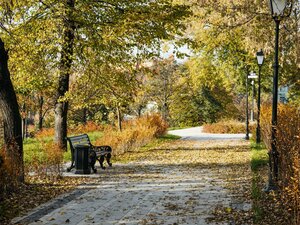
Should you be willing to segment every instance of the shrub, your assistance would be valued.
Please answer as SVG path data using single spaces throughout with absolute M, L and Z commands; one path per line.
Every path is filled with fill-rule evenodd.
M 144 145 L 154 138 L 163 135 L 167 129 L 167 125 L 163 119 L 159 115 L 155 114 L 150 116 L 145 116 L 137 119 L 124 122 L 123 126 L 123 130 L 121 132 L 112 127 L 108 127 L 104 130 L 104 134 L 102 138 L 98 139 L 96 142 L 97 145 L 108 145 L 112 146 L 114 155 L 119 155 L 124 153 L 128 151 L 136 149 Z
M 30 165 L 28 165 L 28 170 L 35 173 L 35 174 L 41 178 L 50 178 L 54 180 L 55 180 L 60 177 L 61 177 L 63 161 L 63 150 L 59 148 L 60 147 L 52 142 L 48 142 L 50 143 L 42 143 L 42 147 L 38 154 L 34 154 Z
M 216 123 L 211 124 L 207 124 L 203 125 L 203 131 L 209 133 L 234 133 L 232 134 L 241 133 L 245 133 L 246 129 L 246 124 L 235 120 L 223 120 Z M 255 130 L 255 125 L 254 123 L 250 123 L 249 125 L 249 129 L 251 132 Z
M 99 125 L 92 121 L 89 121 L 85 124 L 81 124 L 72 129 L 69 130 L 70 133 L 85 133 L 97 131 L 102 130 L 104 129 L 103 125 Z
M 7 150 L 3 147 L 0 151 L 0 200 L 5 196 L 13 191 L 19 184 L 20 172 L 22 172 L 18 166 L 19 165 L 21 165 L 21 162 L 17 164 L 15 159 L 19 157 L 12 154 L 16 151 L 11 151 L 10 154 L 7 154 Z
M 279 172 L 278 176 L 279 180 L 278 185 L 281 191 L 280 202 L 291 220 L 289 224 L 300 224 L 300 153 L 300 112 L 298 108 L 286 105 L 279 105 L 278 110 L 278 115 L 276 131 L 276 148 L 279 154 L 279 160 L 278 164 L 279 168 Z M 271 106 L 263 106 L 261 112 L 261 121 L 263 140 L 270 151 L 271 148 Z
M 45 137 L 54 136 L 54 128 L 45 128 L 40 131 L 38 131 L 35 133 L 35 137 L 37 138 L 41 138 Z
M 99 125 L 94 122 L 90 121 L 89 121 L 85 124 L 81 124 L 75 127 L 69 127 L 68 129 L 68 133 L 78 134 L 81 133 L 86 133 L 90 132 L 99 131 L 104 129 L 104 127 L 103 125 Z M 35 137 L 40 138 L 52 136 L 54 136 L 55 131 L 54 128 L 45 128 L 40 131 L 37 131 L 35 135 Z

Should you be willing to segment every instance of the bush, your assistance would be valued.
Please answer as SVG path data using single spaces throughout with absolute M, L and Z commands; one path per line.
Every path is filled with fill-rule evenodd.
M 276 145 L 279 156 L 279 172 L 278 176 L 279 180 L 278 185 L 281 191 L 280 202 L 291 220 L 289 224 L 300 224 L 300 137 L 300 110 L 296 107 L 285 105 L 279 105 L 278 110 L 278 115 L 276 133 Z M 263 106 L 261 112 L 261 121 L 263 140 L 270 151 L 271 148 L 271 106 Z
M 223 120 L 216 123 L 211 124 L 207 124 L 203 125 L 203 132 L 212 133 L 230 133 L 234 134 L 239 133 L 245 133 L 246 129 L 246 124 L 235 120 Z M 249 129 L 250 131 L 254 131 L 255 129 L 255 125 L 254 123 L 250 123 L 249 125 Z
M 76 129 L 71 130 L 70 132 L 77 133 L 86 133 L 90 132 L 99 131 L 104 129 L 103 125 L 99 125 L 92 121 L 88 121 L 86 124 L 82 124 L 77 126 Z
M 10 155 L 8 155 L 6 149 L 3 147 L 0 151 L 0 203 L 2 198 L 8 194 L 10 194 L 19 184 L 20 172 L 22 172 L 18 166 L 19 165 L 21 165 L 21 162 L 16 164 L 16 161 L 12 158 L 18 158 L 18 156 Z
M 42 147 L 38 154 L 34 154 L 31 162 L 26 169 L 34 173 L 41 178 L 50 178 L 54 180 L 62 176 L 61 175 L 63 166 L 63 156 L 64 150 L 60 149 L 58 145 L 54 144 L 53 142 L 45 143 L 42 142 Z
M 156 115 L 147 116 L 125 122 L 124 122 L 123 126 L 123 130 L 121 132 L 112 127 L 108 127 L 104 130 L 104 134 L 102 138 L 98 139 L 96 142 L 97 145 L 108 145 L 112 146 L 114 155 L 119 155 L 124 153 L 128 151 L 136 149 L 146 144 L 155 137 L 159 137 L 165 133 L 167 129 L 167 125 L 163 119 L 159 115 L 155 114 Z
M 104 129 L 104 125 L 99 125 L 94 122 L 90 121 L 89 121 L 85 124 L 81 124 L 75 127 L 73 126 L 68 127 L 68 133 L 76 134 L 87 133 L 96 131 L 100 131 Z M 55 131 L 54 128 L 45 128 L 40 131 L 38 131 L 35 133 L 35 137 L 40 138 L 48 137 L 50 136 L 54 136 Z
M 44 128 L 41 130 L 36 132 L 34 136 L 37 138 L 41 138 L 45 137 L 54 136 L 54 128 Z

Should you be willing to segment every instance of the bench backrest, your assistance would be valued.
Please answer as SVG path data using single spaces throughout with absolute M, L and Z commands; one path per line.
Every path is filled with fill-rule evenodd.
M 71 150 L 72 152 L 75 149 L 76 145 L 86 145 L 91 146 L 91 143 L 89 138 L 87 134 L 83 134 L 81 135 L 69 137 L 67 137 L 67 139 L 69 142 Z

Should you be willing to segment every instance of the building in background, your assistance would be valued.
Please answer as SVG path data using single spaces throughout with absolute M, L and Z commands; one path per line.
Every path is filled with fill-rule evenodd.
M 280 103 L 286 104 L 288 101 L 288 93 L 289 87 L 286 85 L 284 86 L 279 87 L 278 94 L 278 98 Z

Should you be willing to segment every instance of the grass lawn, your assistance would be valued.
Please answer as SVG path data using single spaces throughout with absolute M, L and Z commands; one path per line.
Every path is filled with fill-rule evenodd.
M 263 144 L 257 144 L 253 141 L 251 144 L 251 167 L 253 176 L 252 177 L 252 187 L 253 209 L 253 220 L 255 224 L 261 224 L 264 220 L 265 217 L 267 217 L 267 211 L 265 210 L 266 206 L 264 202 L 265 202 L 266 194 L 262 191 L 263 187 L 264 184 L 265 186 L 265 179 L 268 169 L 268 157 L 267 150 Z
M 47 137 L 35 138 L 26 138 L 23 144 L 24 154 L 24 158 L 25 166 L 30 164 L 34 161 L 32 160 L 37 160 L 42 163 L 45 157 L 45 153 L 44 149 L 52 143 L 53 143 L 53 136 L 45 136 Z M 103 132 L 99 131 L 93 131 L 95 132 L 91 132 L 87 133 L 92 143 L 103 136 Z M 71 160 L 71 153 L 68 144 L 68 151 L 64 153 L 64 161 L 68 161 Z M 73 134 L 68 135 L 73 137 Z
M 256 172 L 261 168 L 266 166 L 268 162 L 268 157 L 267 150 L 263 144 L 261 144 L 251 143 L 252 154 L 251 161 L 251 167 L 254 172 Z

